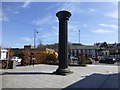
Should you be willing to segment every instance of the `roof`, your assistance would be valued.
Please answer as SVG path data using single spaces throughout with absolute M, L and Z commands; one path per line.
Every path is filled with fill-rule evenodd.
M 5 51 L 3 52 L 7 52 L 9 51 L 5 49 L 1 49 L 1 52 Z
M 70 47 L 69 45 L 70 49 L 85 49 L 83 50 L 88 49 L 94 49 L 92 50 L 97 49 L 97 47 L 90 45 L 83 45 L 85 46 L 77 45 L 70 45 Z

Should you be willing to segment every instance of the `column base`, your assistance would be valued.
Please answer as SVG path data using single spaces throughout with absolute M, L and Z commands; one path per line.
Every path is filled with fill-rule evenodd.
M 54 72 L 53 73 L 53 74 L 62 75 L 68 75 L 73 73 L 74 72 L 69 70 L 71 69 L 59 69 L 59 68 Z

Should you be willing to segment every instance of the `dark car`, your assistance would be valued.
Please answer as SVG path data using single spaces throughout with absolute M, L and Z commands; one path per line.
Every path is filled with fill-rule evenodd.
M 104 63 L 113 64 L 117 61 L 113 58 L 105 58 L 103 59 L 102 59 L 98 62 L 100 63 Z

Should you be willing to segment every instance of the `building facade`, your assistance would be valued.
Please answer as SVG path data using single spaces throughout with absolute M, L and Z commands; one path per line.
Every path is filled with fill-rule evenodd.
M 0 49 L 0 60 L 6 60 L 8 57 L 8 50 L 6 49 Z
M 69 44 L 68 47 L 68 53 L 69 57 L 78 57 L 79 53 L 84 52 L 87 59 L 88 58 L 94 58 L 99 56 L 102 57 L 120 57 L 120 43 L 110 44 L 106 45 L 106 44 L 104 45 L 100 43 L 100 46 L 99 44 L 97 45 L 84 45 L 73 43 L 75 44 L 71 43 L 73 44 Z M 43 52 L 41 51 L 52 50 L 56 50 L 54 51 L 58 52 L 58 49 L 54 48 L 56 49 L 52 48 L 47 49 L 45 48 L 33 48 L 29 45 L 30 46 L 23 46 L 25 47 L 20 49 L 18 48 L 12 48 L 11 50 L 13 51 L 14 55 L 19 57 L 20 54 L 25 50 L 29 50 L 31 52 L 38 51 Z
M 96 57 L 97 53 L 97 48 L 95 46 L 89 45 L 83 45 L 77 44 L 73 44 L 69 46 L 69 56 L 72 57 L 78 57 L 80 55 L 78 54 L 82 52 L 85 53 L 86 58 L 92 58 Z

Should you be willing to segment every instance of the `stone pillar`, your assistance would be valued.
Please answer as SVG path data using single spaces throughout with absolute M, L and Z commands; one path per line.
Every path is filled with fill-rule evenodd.
M 59 24 L 59 54 L 58 52 L 59 65 L 58 70 L 57 68 L 56 72 L 53 73 L 61 75 L 66 75 L 72 73 L 68 67 L 68 31 L 67 33 L 68 29 L 67 31 L 68 27 L 67 20 L 68 22 L 70 15 L 71 17 L 71 13 L 67 11 L 58 11 L 60 12 L 56 13 L 57 18 L 58 16 Z

